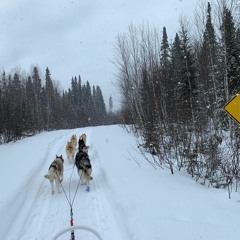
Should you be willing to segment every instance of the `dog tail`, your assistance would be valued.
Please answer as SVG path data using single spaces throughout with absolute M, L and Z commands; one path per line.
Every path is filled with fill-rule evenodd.
M 89 181 L 94 179 L 93 178 L 92 176 L 89 176 Z
M 48 179 L 49 179 L 49 174 L 44 175 L 45 178 Z
M 85 172 L 84 171 L 85 175 L 85 176 L 89 182 L 90 181 L 93 180 L 93 177 L 89 175 Z
M 94 179 L 92 178 L 94 177 L 90 176 L 90 174 L 85 171 L 82 171 L 82 172 L 84 179 L 87 179 L 85 180 L 90 181 Z
M 49 170 L 48 174 L 47 174 L 43 176 L 47 179 L 53 178 L 52 177 L 50 177 L 55 175 L 55 171 L 54 167 L 50 167 Z

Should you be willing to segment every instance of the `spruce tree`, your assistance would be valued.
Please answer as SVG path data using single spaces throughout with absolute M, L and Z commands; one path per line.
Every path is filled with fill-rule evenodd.
M 41 79 L 40 77 L 38 68 L 35 66 L 34 65 L 32 77 L 34 89 L 34 101 L 35 105 L 34 106 L 35 114 L 34 112 L 35 117 L 35 121 L 37 130 L 39 131 L 43 129 L 43 125 L 44 125 L 43 121 L 42 104 L 42 88 Z
M 192 45 L 190 41 L 188 30 L 184 24 L 182 24 L 180 34 L 180 47 L 182 52 L 181 57 L 181 75 L 180 80 L 178 86 L 178 100 L 180 104 L 181 113 L 180 115 L 181 119 L 185 122 L 187 121 L 189 124 L 189 120 L 191 121 L 193 125 L 192 126 L 194 127 L 196 122 L 195 120 L 194 111 L 197 107 L 197 100 L 198 96 L 196 78 L 196 72 L 193 52 Z
M 172 92 L 173 85 L 172 85 L 170 69 L 170 51 L 167 34 L 166 27 L 163 27 L 163 32 L 161 46 L 160 68 L 160 72 L 159 73 L 161 77 L 159 79 L 159 87 L 161 90 L 161 94 L 159 94 L 159 100 L 161 111 L 161 115 L 164 117 L 162 118 L 165 125 L 169 120 L 169 116 L 173 115 L 172 114 L 171 102 Z
M 113 100 L 111 95 L 110 94 L 109 100 L 109 104 L 107 105 L 109 105 L 108 109 L 108 113 L 111 115 L 113 112 Z
M 51 78 L 51 74 L 49 68 L 46 68 L 45 79 L 45 85 L 46 103 L 46 117 L 47 117 L 46 121 L 46 125 L 47 129 L 52 129 L 54 125 L 54 90 L 53 83 Z
M 22 84 L 20 79 L 20 75 L 17 73 L 15 73 L 13 77 L 13 81 L 12 81 L 9 89 L 9 93 L 11 97 L 10 108 L 11 114 L 9 117 L 9 122 L 11 125 L 11 127 L 13 132 L 12 133 L 15 139 L 20 139 L 22 135 L 23 128 L 23 124 L 22 119 L 23 121 L 22 108 L 23 99 L 22 96 Z
M 35 133 L 35 131 L 37 131 L 35 123 L 35 99 L 34 88 L 33 84 L 32 79 L 29 75 L 28 77 L 25 86 L 25 95 L 24 93 L 25 99 L 25 119 L 26 117 L 25 123 L 26 131 L 30 133 Z
M 96 106 L 97 120 L 98 124 L 102 125 L 106 123 L 106 109 L 105 105 L 104 100 L 101 89 L 99 86 L 96 86 Z
M 232 97 L 240 90 L 239 84 L 240 78 L 239 80 L 240 72 L 240 50 L 239 45 L 237 41 L 237 37 L 235 25 L 231 11 L 226 7 L 225 6 L 222 22 L 221 28 L 222 38 L 224 49 L 226 62 L 225 63 L 227 82 L 226 81 L 227 98 Z
M 219 47 L 216 36 L 214 27 L 212 22 L 211 11 L 211 6 L 208 2 L 205 29 L 203 33 L 203 41 L 200 47 L 199 47 L 197 60 L 198 62 L 197 66 L 198 70 L 198 86 L 201 90 L 200 93 L 199 104 L 198 104 L 200 112 L 198 113 L 200 122 L 202 119 L 202 125 L 206 125 L 206 121 L 210 121 L 214 123 L 215 129 L 219 128 L 220 118 L 220 114 L 219 112 L 222 106 L 221 102 L 221 98 L 223 87 L 223 81 L 221 71 L 221 63 L 219 53 Z M 204 114 L 207 110 L 208 114 Z

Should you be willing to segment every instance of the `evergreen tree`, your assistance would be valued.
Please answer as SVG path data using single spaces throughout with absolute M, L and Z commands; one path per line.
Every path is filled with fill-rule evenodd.
M 91 120 L 92 124 L 93 125 L 97 125 L 98 123 L 98 119 L 97 104 L 98 106 L 97 100 L 98 102 L 96 95 L 96 89 L 94 85 L 93 84 L 92 91 L 92 96 L 93 104 L 94 108 L 92 112 L 93 115 Z
M 96 95 L 95 99 L 96 105 L 95 110 L 96 108 L 97 120 L 98 124 L 102 125 L 106 123 L 106 109 L 103 97 L 102 92 L 99 86 L 97 86 L 96 89 Z
M 166 28 L 167 27 L 163 27 L 163 32 L 161 46 L 161 55 L 160 59 L 161 69 L 165 71 L 169 71 L 170 67 L 170 50 L 169 46 L 167 33 Z
M 226 7 L 225 6 L 222 22 L 221 28 L 222 38 L 224 48 L 225 56 L 225 68 L 227 80 L 226 83 L 226 89 L 227 93 L 226 94 L 227 100 L 228 100 L 230 96 L 234 96 L 240 89 L 239 84 L 240 78 L 239 80 L 240 72 L 240 50 L 239 45 L 237 41 L 237 36 L 234 22 L 232 14 L 230 10 Z
M 170 108 L 169 107 L 171 99 L 172 93 L 172 88 L 173 86 L 171 81 L 170 62 L 170 51 L 167 34 L 166 27 L 163 27 L 163 32 L 161 46 L 160 68 L 160 71 L 161 77 L 158 82 L 160 86 L 159 87 L 161 90 L 159 95 L 159 99 L 163 117 L 164 123 L 165 123 L 169 120 L 169 116 L 173 115 L 172 114 L 172 109 Z M 169 105 L 167 106 L 167 101 Z
M 6 80 L 5 71 L 3 71 L 0 81 L 0 113 L 1 111 L 0 118 L 0 137 L 3 133 L 4 129 L 3 130 L 4 124 L 4 82 L 6 82 Z M 0 138 L 0 142 L 1 144 L 1 140 Z
M 25 92 L 24 97 L 25 95 L 24 104 L 25 108 L 24 115 L 24 119 L 26 132 L 33 133 L 37 130 L 35 124 L 35 99 L 34 88 L 32 80 L 30 76 L 29 76 L 25 85 Z
M 20 138 L 26 134 L 33 134 L 44 129 L 50 130 L 64 128 L 73 128 L 91 125 L 103 124 L 107 122 L 106 118 L 107 116 L 104 101 L 100 87 L 93 87 L 93 96 L 91 93 L 91 87 L 89 81 L 81 87 L 81 76 L 72 78 L 71 87 L 68 91 L 60 94 L 57 88 L 52 80 L 49 68 L 46 68 L 45 79 L 45 85 L 42 87 L 40 77 L 37 66 L 33 70 L 32 75 L 25 79 L 17 72 L 14 73 L 13 77 L 9 74 L 7 79 L 4 71 L 0 80 L 0 136 L 1 142 L 6 142 Z
M 111 114 L 113 113 L 113 100 L 111 95 L 110 94 L 109 101 L 109 108 L 108 113 Z
M 41 80 L 38 69 L 36 66 L 35 67 L 34 65 L 32 78 L 33 82 L 34 90 L 34 94 L 35 102 L 34 100 L 35 106 L 34 105 L 35 115 L 35 122 L 37 130 L 39 131 L 43 129 L 43 123 L 42 106 L 42 101 L 41 103 L 42 97 L 42 89 Z
M 78 78 L 77 91 L 77 97 L 78 95 L 77 100 L 77 114 L 80 115 L 81 115 L 83 102 L 82 101 L 82 81 L 80 76 L 80 74 Z
M 175 115 L 170 114 L 172 121 L 176 121 L 174 120 L 176 119 L 180 120 L 181 109 L 179 99 L 180 101 L 180 94 L 178 91 L 178 87 L 182 78 L 181 71 L 182 73 L 183 63 L 183 52 L 182 52 L 180 39 L 178 33 L 176 33 L 173 44 L 172 43 L 171 50 L 171 97 L 170 104 L 169 108 L 175 110 L 173 114 Z
M 205 29 L 203 35 L 203 42 L 198 53 L 198 65 L 197 63 L 198 71 L 198 85 L 201 90 L 201 97 L 199 100 L 199 110 L 202 112 L 198 114 L 202 117 L 198 117 L 199 121 L 202 119 L 202 125 L 206 125 L 207 118 L 210 117 L 210 121 L 214 119 L 213 123 L 215 129 L 219 128 L 220 118 L 220 110 L 222 105 L 221 101 L 221 97 L 219 97 L 223 95 L 223 84 L 221 70 L 222 69 L 219 52 L 219 48 L 214 28 L 212 21 L 211 12 L 211 6 L 209 2 L 207 8 L 207 13 Z M 208 110 L 208 114 L 204 114 L 206 110 Z
M 14 140 L 13 133 L 13 129 L 11 125 L 12 113 L 11 106 L 12 102 L 11 97 L 11 90 L 12 78 L 11 74 L 9 74 L 5 85 L 3 89 L 4 93 L 4 103 L 3 107 L 4 123 L 3 129 L 4 127 L 4 141 L 7 142 Z
M 22 85 L 20 79 L 20 77 L 18 73 L 15 73 L 13 77 L 13 81 L 12 81 L 10 86 L 9 93 L 11 97 L 10 107 L 11 111 L 11 115 L 9 117 L 9 122 L 11 125 L 12 133 L 15 138 L 16 139 L 20 139 L 22 135 L 23 131 L 22 126 L 23 128 L 22 115 L 22 101 L 23 103 L 22 96 Z
M 46 125 L 47 129 L 52 129 L 54 125 L 54 90 L 53 83 L 51 78 L 51 74 L 48 68 L 46 68 L 45 79 L 45 88 L 46 104 L 46 108 L 45 106 L 46 112 Z
M 181 74 L 179 84 L 177 85 L 178 89 L 177 88 L 178 94 L 178 100 L 180 104 L 181 114 L 180 112 L 180 117 L 183 121 L 187 121 L 187 123 L 190 119 L 193 125 L 194 126 L 196 122 L 195 120 L 194 111 L 198 106 L 197 105 L 197 97 L 198 99 L 197 93 L 196 74 L 195 64 L 194 59 L 192 46 L 189 37 L 188 31 L 186 27 L 182 23 L 180 34 L 181 38 L 180 39 L 180 47 L 182 52 L 181 57 Z
M 87 126 L 89 123 L 91 126 L 92 122 L 91 122 L 93 107 L 94 109 L 93 100 L 92 102 L 91 88 L 89 83 L 87 80 L 87 83 L 83 85 L 82 90 L 82 102 L 84 103 L 83 106 L 83 111 L 81 115 L 81 123 L 84 125 L 82 126 Z
M 72 113 L 72 118 L 73 126 L 71 127 L 75 127 L 77 126 L 73 123 L 75 123 L 79 120 L 78 113 L 78 84 L 77 79 L 76 77 L 72 77 L 71 84 L 71 88 L 69 90 L 69 94 L 70 106 Z

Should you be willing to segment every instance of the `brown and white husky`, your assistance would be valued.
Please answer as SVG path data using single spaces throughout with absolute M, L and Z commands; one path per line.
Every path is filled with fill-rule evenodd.
M 75 154 L 76 150 L 76 147 L 72 141 L 68 141 L 66 147 L 66 155 L 69 161 L 69 163 L 73 163 L 74 161 Z
M 54 181 L 56 186 L 56 187 L 59 193 L 61 192 L 60 186 L 63 180 L 63 176 L 64 164 L 63 166 L 64 160 L 62 156 L 63 155 L 59 156 L 56 155 L 56 159 L 52 162 L 49 168 L 48 173 L 44 177 L 50 181 L 51 187 L 51 193 L 54 194 Z
M 73 146 L 77 147 L 77 142 L 78 144 L 77 139 L 77 137 L 76 134 L 72 135 L 71 140 L 71 142 L 75 145 Z

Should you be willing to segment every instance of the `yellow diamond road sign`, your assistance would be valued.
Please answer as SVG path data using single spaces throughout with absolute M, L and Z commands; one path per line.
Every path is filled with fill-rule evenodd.
M 231 117 L 240 124 L 240 93 L 236 94 L 230 101 L 228 101 L 224 107 L 224 109 L 230 116 Z

